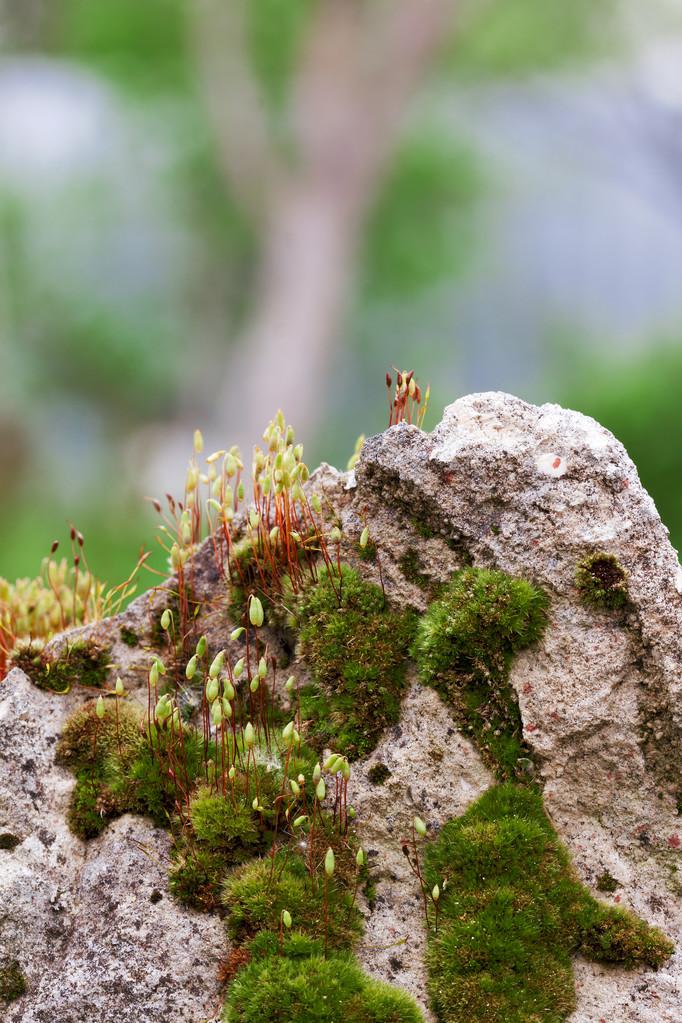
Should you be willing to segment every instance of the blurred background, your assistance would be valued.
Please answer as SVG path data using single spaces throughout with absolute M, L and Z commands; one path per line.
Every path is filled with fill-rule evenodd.
M 682 446 L 678 442 L 682 363 L 682 7 L 675 0 L 236 0 L 0 0 L 0 575 L 34 574 L 51 541 L 73 520 L 85 534 L 92 569 L 113 583 L 131 570 L 141 544 L 152 545 L 155 517 L 143 497 L 181 488 L 194 427 L 203 429 L 208 450 L 238 442 L 248 450 L 279 406 L 296 426 L 311 467 L 323 458 L 344 468 L 358 433 L 379 431 L 386 423 L 384 373 L 392 365 L 413 369 L 433 390 L 426 428 L 436 424 L 443 405 L 472 390 L 503 389 L 535 402 L 558 401 L 596 416 L 626 444 L 677 545 L 682 544 Z

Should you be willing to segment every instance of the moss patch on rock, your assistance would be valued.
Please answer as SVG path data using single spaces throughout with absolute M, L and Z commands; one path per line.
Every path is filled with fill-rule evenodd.
M 398 989 L 370 978 L 349 954 L 335 954 L 325 957 L 318 944 L 287 940 L 283 943 L 280 955 L 273 940 L 274 949 L 267 955 L 260 947 L 249 964 L 238 973 L 232 985 L 222 1018 L 227 1023 L 322 1023 L 338 1023 L 341 1019 L 347 1023 L 423 1023 L 423 1016 L 409 996 Z
M 378 763 L 369 768 L 367 773 L 367 777 L 370 783 L 378 786 L 383 785 L 386 780 L 391 776 L 391 771 L 384 763 Z
M 446 824 L 437 839 L 426 849 L 425 864 L 427 886 L 440 885 L 438 930 L 430 932 L 427 959 L 432 1004 L 439 1023 L 531 1023 L 562 1023 L 576 1007 L 571 956 L 578 952 L 599 961 L 631 967 L 640 963 L 657 969 L 672 953 L 674 945 L 660 932 L 629 912 L 602 904 L 579 882 L 566 852 L 544 811 L 539 793 L 508 782 L 488 790 L 463 816 Z
M 266 851 L 272 844 L 275 835 L 285 822 L 282 793 L 284 788 L 283 771 L 286 756 L 277 756 L 274 742 L 269 754 L 261 759 L 246 773 L 241 768 L 229 782 L 224 793 L 216 786 L 201 785 L 192 796 L 186 821 L 174 825 L 175 838 L 169 875 L 170 891 L 182 902 L 204 911 L 217 910 L 220 906 L 220 888 L 230 869 Z M 295 753 L 288 756 L 287 772 L 291 777 L 304 777 L 303 787 L 313 790 L 312 776 L 316 756 L 303 745 Z M 289 794 L 289 817 L 297 811 L 297 802 Z M 254 810 L 253 801 L 257 798 L 261 809 Z
M 287 910 L 292 916 L 292 933 L 323 941 L 325 930 L 324 887 L 323 875 L 311 877 L 301 856 L 287 850 L 277 852 L 273 860 L 269 858 L 254 861 L 237 870 L 227 878 L 223 888 L 222 900 L 229 912 L 228 931 L 233 940 L 244 942 L 262 931 L 278 931 L 282 911 Z M 346 949 L 351 947 L 362 932 L 362 917 L 354 903 L 352 892 L 337 875 L 328 885 L 329 928 L 328 933 L 328 946 L 333 949 Z
M 389 608 L 379 587 L 362 579 L 358 572 L 347 566 L 341 566 L 341 576 L 324 568 L 320 570 L 318 579 L 300 598 L 297 610 L 300 649 L 311 669 L 315 683 L 300 690 L 302 718 L 310 722 L 310 741 L 319 747 L 330 746 L 353 758 L 365 755 L 374 749 L 384 728 L 398 720 L 402 695 L 405 689 L 407 655 L 416 620 L 412 613 L 394 611 Z
M 24 995 L 27 989 L 26 980 L 18 962 L 15 960 L 7 960 L 0 963 L 0 1003 L 8 1004 Z
M 401 556 L 397 562 L 403 575 L 407 581 L 412 583 L 423 590 L 428 590 L 431 585 L 431 580 L 428 574 L 423 571 L 423 564 L 416 548 L 410 546 Z
M 514 655 L 541 638 L 546 624 L 548 600 L 545 594 L 530 583 L 495 570 L 467 568 L 456 573 L 439 598 L 431 604 L 419 623 L 412 649 L 422 680 L 438 689 L 451 706 L 459 725 L 476 743 L 486 763 L 502 780 L 521 776 L 530 751 L 523 740 L 521 719 L 516 694 L 509 682 L 509 673 Z
M 133 648 L 139 645 L 140 641 L 138 633 L 130 627 L 123 625 L 119 631 L 119 635 L 122 642 L 129 647 Z
M 56 750 L 56 760 L 74 771 L 76 778 L 67 820 L 73 833 L 86 840 L 101 834 L 110 819 L 131 812 L 149 816 L 159 825 L 167 825 L 174 809 L 176 793 L 173 777 L 194 781 L 198 775 L 202 754 L 201 743 L 192 729 L 185 730 L 180 763 L 177 742 L 171 747 L 168 735 L 158 732 L 153 751 L 145 734 L 141 708 L 122 700 L 107 700 L 103 719 L 96 715 L 96 701 L 91 701 L 74 712 L 66 724 Z
M 577 566 L 575 580 L 582 599 L 585 604 L 598 608 L 609 610 L 622 609 L 628 605 L 628 574 L 615 555 L 603 552 L 598 552 L 589 555 L 581 560 Z
M 21 669 L 38 688 L 65 694 L 75 685 L 91 688 L 101 688 L 106 684 L 111 663 L 109 650 L 93 640 L 77 640 L 66 647 L 60 657 L 56 658 L 49 656 L 40 644 L 28 644 L 17 647 L 12 656 L 12 663 Z

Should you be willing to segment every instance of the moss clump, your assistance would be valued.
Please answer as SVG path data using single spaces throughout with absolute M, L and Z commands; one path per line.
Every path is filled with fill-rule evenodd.
M 529 751 L 523 741 L 521 720 L 516 695 L 508 680 L 513 655 L 541 638 L 546 624 L 548 600 L 544 593 L 525 580 L 513 578 L 500 571 L 467 568 L 456 573 L 438 600 L 433 602 L 419 623 L 412 649 L 422 680 L 438 689 L 451 705 L 460 725 L 476 742 L 486 763 L 496 772 L 500 780 L 521 776 Z
M 430 576 L 423 571 L 423 564 L 416 548 L 408 548 L 401 556 L 398 563 L 403 575 L 407 581 L 412 583 L 423 590 L 428 590 L 431 584 Z
M 264 828 L 260 819 L 242 795 L 233 804 L 232 799 L 203 786 L 192 798 L 186 825 L 176 839 L 172 853 L 172 863 L 169 874 L 170 891 L 182 902 L 203 910 L 215 910 L 219 905 L 219 888 L 229 868 L 254 856 L 265 844 Z
M 384 763 L 378 763 L 369 768 L 367 773 L 367 777 L 370 783 L 378 786 L 383 784 L 391 775 L 390 769 Z
M 92 700 L 74 711 L 65 726 L 56 749 L 56 761 L 73 770 L 76 776 L 76 784 L 71 796 L 67 820 L 73 833 L 84 839 L 94 838 L 103 831 L 110 817 L 127 810 L 126 804 L 119 805 L 107 784 L 113 763 L 119 761 L 130 765 L 142 749 L 141 713 L 138 709 L 124 701 L 119 701 L 118 718 L 114 704 L 109 701 L 103 719 L 97 718 L 96 701 Z
M 598 891 L 610 894 L 615 892 L 620 885 L 620 882 L 607 871 L 606 871 L 600 875 L 596 882 L 596 887 Z
M 248 776 L 243 769 L 238 769 L 233 779 L 227 781 L 225 793 L 219 788 L 200 785 L 192 797 L 186 821 L 176 826 L 169 880 L 170 891 L 181 901 L 203 911 L 219 909 L 221 885 L 230 869 L 267 850 L 278 832 L 280 836 L 287 827 L 282 796 L 285 764 L 288 778 L 301 776 L 306 779 L 304 787 L 310 792 L 313 787 L 312 776 L 316 761 L 316 755 L 302 743 L 297 752 L 286 755 L 284 741 L 279 733 L 271 733 L 270 749 L 265 748 L 265 738 L 254 748 Z M 245 763 L 244 749 L 239 739 L 236 751 L 231 738 L 226 747 L 226 754 L 230 762 Z M 289 794 L 286 801 L 290 817 L 297 812 L 298 802 Z M 262 809 L 254 812 L 253 801 L 257 796 Z
M 615 555 L 598 551 L 582 559 L 577 566 L 576 575 L 576 585 L 584 603 L 599 608 L 610 610 L 622 609 L 628 605 L 628 574 L 622 567 Z
M 0 964 L 0 1002 L 7 1004 L 21 997 L 26 991 L 27 987 L 25 977 L 17 961 L 11 960 Z
M 562 1023 L 576 1007 L 571 955 L 579 951 L 593 959 L 630 966 L 640 962 L 656 968 L 672 954 L 673 944 L 659 931 L 646 925 L 632 914 L 600 904 L 577 879 L 567 854 L 544 812 L 540 795 L 528 788 L 508 783 L 492 788 L 460 818 L 445 825 L 436 841 L 426 850 L 425 863 L 427 886 L 441 885 L 439 928 L 430 934 L 427 958 L 430 991 L 435 1014 L 441 1023 L 528 1023 Z
M 135 647 L 139 645 L 140 641 L 137 632 L 133 629 L 125 625 L 120 628 L 119 635 L 122 642 L 129 647 Z
M 398 613 L 387 608 L 381 588 L 363 580 L 356 571 L 343 565 L 340 576 L 322 568 L 316 583 L 306 590 L 300 599 L 297 611 L 300 647 L 311 668 L 316 683 L 301 690 L 301 711 L 303 719 L 310 721 L 310 740 L 319 747 L 332 746 L 353 759 L 371 752 L 385 727 L 397 721 L 405 682 L 407 652 L 414 629 L 414 616 L 408 612 Z
M 284 943 L 282 956 L 276 950 L 267 955 L 254 955 L 250 963 L 238 973 L 232 985 L 222 1018 L 227 1023 L 335 1023 L 343 1019 L 347 1023 L 423 1023 L 422 1015 L 410 997 L 402 991 L 368 977 L 349 954 L 335 954 L 325 958 L 321 950 L 310 951 L 288 940 Z
M 132 760 L 143 744 L 142 715 L 139 708 L 125 700 L 119 700 L 117 709 L 113 700 L 107 701 L 104 718 L 98 718 L 96 712 L 96 700 L 91 700 L 74 711 L 66 722 L 56 748 L 56 762 L 74 769 L 95 766 L 101 768 L 108 757 L 115 753 Z
M 12 851 L 17 845 L 21 844 L 21 838 L 8 832 L 0 833 L 0 850 Z
M 48 656 L 42 647 L 36 644 L 18 647 L 13 654 L 13 664 L 21 668 L 38 688 L 64 693 L 68 692 L 74 685 L 92 688 L 102 688 L 106 683 L 111 662 L 109 651 L 92 640 L 78 640 L 66 647 L 62 655 L 57 659 Z
M 141 709 L 125 701 L 107 701 L 104 718 L 99 719 L 95 712 L 96 702 L 92 700 L 72 714 L 64 729 L 56 750 L 56 760 L 69 767 L 76 774 L 76 785 L 72 795 L 68 818 L 72 832 L 85 839 L 93 838 L 106 827 L 108 820 L 128 811 L 149 816 L 159 825 L 167 825 L 175 805 L 176 791 L 173 776 L 179 779 L 181 784 L 193 783 L 198 776 L 203 754 L 202 742 L 193 730 L 185 729 L 182 743 L 171 744 L 169 734 L 160 732 L 156 735 L 153 752 L 144 731 Z
M 238 869 L 228 876 L 223 887 L 222 900 L 229 912 L 228 929 L 232 939 L 242 942 L 254 938 L 260 931 L 278 931 L 282 911 L 287 910 L 292 916 L 292 933 L 314 939 L 325 938 L 324 883 L 319 873 L 313 878 L 309 875 L 306 865 L 296 852 L 284 850 L 276 853 L 274 857 L 254 861 Z M 330 949 L 348 949 L 362 932 L 362 918 L 342 874 L 337 872 L 328 884 L 328 899 L 329 919 L 328 942 Z
M 373 563 L 377 561 L 377 544 L 370 538 L 365 545 L 366 546 L 358 545 L 357 551 L 358 556 L 361 560 Z

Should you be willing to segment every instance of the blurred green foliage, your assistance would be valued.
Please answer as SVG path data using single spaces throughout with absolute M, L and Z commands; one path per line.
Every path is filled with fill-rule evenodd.
M 604 31 L 605 19 L 614 6 L 614 0 L 603 0 L 598 6 L 591 0 L 513 0 L 482 3 L 478 0 L 466 0 L 457 19 L 465 30 L 455 34 L 446 56 L 446 67 L 460 75 L 482 77 L 513 75 L 575 63 L 576 59 L 591 57 L 609 45 L 609 33 Z
M 51 251 L 45 264 L 37 262 L 26 237 L 41 217 L 9 196 L 0 196 L 0 233 L 8 258 L 5 269 L 11 349 L 4 385 L 35 447 L 55 407 L 90 403 L 98 418 L 99 432 L 91 443 L 107 445 L 108 472 L 88 481 L 88 498 L 79 484 L 66 499 L 42 465 L 25 463 L 29 485 L 13 489 L 13 507 L 0 513 L 4 539 L 0 575 L 33 574 L 63 520 L 73 519 L 86 534 L 93 571 L 115 583 L 133 564 L 141 541 L 151 542 L 152 526 L 142 501 L 130 498 L 123 458 L 124 441 L 144 422 L 180 408 L 192 409 L 206 400 L 205 367 L 224 355 L 223 340 L 248 313 L 260 244 L 257 227 L 228 191 L 197 82 L 189 0 L 53 0 L 42 37 L 26 48 L 77 63 L 110 83 L 132 123 L 148 125 L 150 160 L 156 162 L 158 214 L 183 240 L 185 265 L 140 293 L 93 288 L 70 278 L 67 259 L 61 277 L 51 275 L 61 253 Z M 353 410 L 347 408 L 348 396 L 330 397 L 331 411 L 309 450 L 343 461 L 339 426 L 364 409 L 357 429 L 379 429 L 384 423 L 381 372 L 391 360 L 442 365 L 427 426 L 436 420 L 442 401 L 453 398 L 456 354 L 438 334 L 439 325 L 423 321 L 430 288 L 464 270 L 477 246 L 470 211 L 488 184 L 486 172 L 450 129 L 425 123 L 422 115 L 416 126 L 413 118 L 387 171 L 384 187 L 371 205 L 359 258 L 357 290 L 345 336 L 350 360 L 363 367 L 362 379 L 353 381 Z M 609 34 L 597 29 L 614 0 L 596 6 L 584 0 L 567 4 L 552 0 L 468 0 L 453 20 L 453 41 L 434 77 L 434 94 L 479 79 L 492 79 L 560 65 L 609 45 Z M 306 32 L 319 0 L 251 0 L 246 4 L 249 53 L 277 141 L 286 140 L 290 89 Z M 93 182 L 83 182 L 80 194 L 68 196 L 74 229 L 96 218 L 94 256 L 113 248 L 119 210 Z M 670 467 L 655 468 L 662 456 L 647 452 L 640 457 L 654 460 L 643 473 L 657 476 L 650 484 L 672 527 L 674 519 L 655 490 Z M 418 353 L 395 323 L 410 324 L 421 340 Z M 127 187 L 134 194 L 144 158 L 133 167 Z M 27 395 L 45 396 L 31 407 Z M 652 401 L 655 385 L 640 400 Z M 656 436 L 653 412 L 647 428 Z M 121 492 L 101 496 L 104 487 Z
M 453 274 L 465 263 L 473 246 L 471 223 L 465 214 L 479 192 L 482 173 L 470 151 L 435 133 L 420 133 L 406 139 L 395 157 L 383 189 L 374 206 L 367 225 L 362 270 L 365 300 L 382 299 L 393 294 L 405 295 L 430 285 L 446 274 Z
M 251 61 L 261 85 L 266 104 L 272 113 L 281 113 L 286 105 L 290 86 L 308 21 L 314 10 L 318 0 L 250 0 L 247 6 L 248 34 Z
M 186 0 L 64 0 L 59 35 L 59 49 L 65 56 L 94 65 L 132 91 L 155 92 L 187 87 L 189 66 L 186 59 L 187 15 Z

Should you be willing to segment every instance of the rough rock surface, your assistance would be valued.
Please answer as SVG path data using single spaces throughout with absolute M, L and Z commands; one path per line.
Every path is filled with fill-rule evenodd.
M 71 835 L 64 821 L 73 775 L 54 764 L 54 747 L 68 713 L 82 701 L 82 693 L 59 696 L 37 690 L 17 668 L 2 682 L 0 706 L 0 832 L 13 834 L 20 841 L 13 849 L 0 850 L 0 956 L 18 960 L 27 979 L 28 994 L 4 1009 L 3 1023 L 141 1023 L 168 1023 L 169 1019 L 197 1023 L 213 1017 L 220 1001 L 217 980 L 217 962 L 226 949 L 221 921 L 180 907 L 167 894 L 168 836 L 143 818 L 126 816 L 113 823 L 100 837 L 87 845 Z
M 629 907 L 673 937 L 679 951 L 661 971 L 610 969 L 577 961 L 578 1008 L 571 1023 L 681 1023 L 682 1010 L 682 821 L 678 813 L 682 715 L 682 572 L 659 517 L 623 447 L 593 420 L 553 405 L 537 408 L 505 394 L 470 395 L 449 407 L 432 435 L 403 424 L 367 441 L 354 474 L 322 466 L 308 483 L 341 520 L 346 539 L 342 556 L 353 562 L 361 529 L 368 524 L 380 558 L 361 567 L 385 586 L 392 602 L 425 609 L 431 588 L 464 564 L 498 568 L 542 585 L 550 597 L 550 622 L 542 643 L 518 656 L 510 676 L 519 698 L 525 736 L 534 752 L 547 807 L 585 882 L 592 887 L 607 870 L 620 885 L 607 899 Z M 22 839 L 13 851 L 0 851 L 0 954 L 7 948 L 25 965 L 30 993 L 8 1010 L 7 1023 L 70 1023 L 77 1020 L 184 1020 L 199 1023 L 211 1017 L 217 1005 L 216 963 L 225 950 L 221 923 L 180 908 L 168 898 L 164 873 L 168 838 L 141 818 L 123 817 L 87 847 L 69 835 L 63 818 L 73 778 L 53 763 L 55 739 L 67 714 L 84 695 L 56 696 L 38 691 L 16 670 L 0 687 L 0 828 Z M 359 953 L 366 970 L 409 989 L 425 1005 L 422 914 L 417 888 L 400 849 L 416 812 L 434 829 L 464 810 L 492 781 L 473 746 L 459 734 L 438 694 L 412 680 L 398 725 L 387 731 L 376 750 L 353 769 L 351 798 L 378 888 Z M 129 690 L 144 682 L 154 622 L 174 593 L 174 581 L 138 599 L 123 615 L 69 635 L 94 634 L 112 644 L 112 676 L 121 673 Z M 615 554 L 628 573 L 628 609 L 607 612 L 584 605 L 575 584 L 576 564 L 597 550 Z M 213 645 L 229 646 L 223 580 L 209 541 L 189 565 L 193 595 L 203 602 L 198 624 Z M 380 762 L 392 772 L 382 785 L 371 784 L 367 773 Z M 131 647 L 120 638 L 123 625 L 138 633 L 141 646 Z M 227 656 L 241 656 L 237 644 Z

